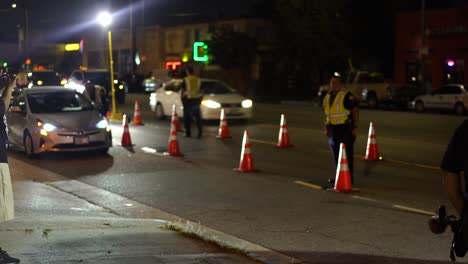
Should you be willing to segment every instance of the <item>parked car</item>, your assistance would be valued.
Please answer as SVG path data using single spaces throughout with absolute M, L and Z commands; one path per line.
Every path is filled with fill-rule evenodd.
M 392 83 L 388 88 L 388 95 L 385 100 L 383 100 L 379 103 L 383 104 L 395 106 L 401 108 L 407 108 L 414 99 L 416 97 L 425 93 L 425 91 L 423 87 L 419 85 L 414 84 L 402 83 Z
M 111 96 L 110 79 L 110 72 L 106 69 L 91 69 L 83 68 L 73 71 L 70 75 L 65 86 L 65 87 L 69 88 L 73 88 L 81 92 L 84 91 L 84 84 L 88 81 L 95 85 L 100 85 L 98 86 L 104 87 L 107 92 L 108 96 Z M 115 96 L 116 102 L 120 104 L 124 104 L 125 102 L 126 95 L 128 91 L 128 85 L 124 81 L 114 78 L 114 82 Z M 114 75 L 115 78 L 117 75 Z
M 161 80 L 156 79 L 154 76 L 151 76 L 151 77 L 144 79 L 143 84 L 145 93 L 146 92 L 152 92 L 157 91 L 155 90 L 159 88 L 163 85 L 162 84 Z
M 107 153 L 112 144 L 112 138 L 110 126 L 107 120 L 92 104 L 85 96 L 74 90 L 61 87 L 39 87 L 34 89 L 24 89 L 17 94 L 12 100 L 10 107 L 6 114 L 9 127 L 9 140 L 11 144 L 19 146 L 23 148 L 28 157 L 34 157 L 41 153 L 46 152 L 74 151 L 97 150 L 103 153 Z
M 453 110 L 456 114 L 460 115 L 464 114 L 468 105 L 468 94 L 463 85 L 461 84 L 448 84 L 441 87 L 435 91 L 429 94 L 422 95 L 415 98 L 411 105 L 417 112 L 422 112 L 428 109 Z
M 242 96 L 235 90 L 230 87 L 226 84 L 218 80 L 208 79 L 201 79 L 201 90 L 204 95 L 201 104 L 201 115 L 203 120 L 215 120 L 220 118 L 221 109 L 224 109 L 225 115 L 228 119 L 242 119 L 247 120 L 252 117 L 252 109 L 253 105 L 252 100 L 246 98 Z M 152 110 L 156 112 L 157 117 L 161 119 L 172 114 L 172 106 L 175 105 L 177 114 L 181 117 L 183 117 L 183 109 L 181 99 L 181 91 L 182 79 L 175 79 L 165 83 L 164 83 L 162 87 L 150 95 L 150 106 Z

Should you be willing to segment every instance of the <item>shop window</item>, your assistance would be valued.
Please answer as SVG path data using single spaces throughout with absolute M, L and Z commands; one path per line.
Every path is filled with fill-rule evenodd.
M 450 59 L 446 59 L 444 64 L 443 71 L 443 79 L 445 84 L 450 83 L 456 83 L 463 84 L 464 82 L 464 60 L 460 59 L 456 59 L 448 58 Z
M 414 62 L 407 62 L 406 65 L 406 82 L 409 83 L 414 83 L 418 82 L 418 78 L 419 70 L 418 63 Z

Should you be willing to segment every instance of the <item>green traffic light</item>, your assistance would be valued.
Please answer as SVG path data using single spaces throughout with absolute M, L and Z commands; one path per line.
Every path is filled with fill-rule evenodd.
M 8 63 L 7 62 L 3 62 L 2 65 L 3 67 L 7 67 L 8 65 Z

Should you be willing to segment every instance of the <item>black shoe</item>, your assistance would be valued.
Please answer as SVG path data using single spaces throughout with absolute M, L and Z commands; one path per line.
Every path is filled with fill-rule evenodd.
M 0 248 L 0 264 L 15 264 L 20 263 L 20 260 L 16 258 L 14 258 L 8 255 L 8 253 Z

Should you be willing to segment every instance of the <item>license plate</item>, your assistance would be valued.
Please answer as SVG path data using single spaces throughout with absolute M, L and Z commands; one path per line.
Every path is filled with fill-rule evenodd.
M 74 142 L 76 145 L 80 145 L 89 144 L 89 138 L 87 137 L 76 137 L 74 138 Z

